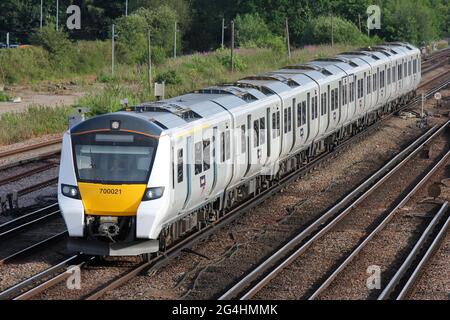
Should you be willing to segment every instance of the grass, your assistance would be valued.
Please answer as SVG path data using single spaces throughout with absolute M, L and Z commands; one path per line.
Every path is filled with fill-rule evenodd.
M 10 97 L 2 91 L 0 91 L 0 102 L 6 102 L 10 100 Z
M 160 65 L 155 66 L 153 78 L 166 81 L 166 98 L 183 94 L 204 87 L 224 83 L 231 83 L 248 75 L 256 74 L 277 69 L 286 65 L 305 62 L 317 58 L 332 56 L 340 52 L 350 50 L 353 46 L 337 45 L 333 47 L 327 46 L 308 46 L 301 50 L 292 51 L 292 59 L 288 62 L 285 56 L 281 56 L 268 49 L 237 49 L 236 64 L 236 71 L 232 73 L 229 69 L 229 51 L 219 51 L 182 56 L 176 59 L 168 59 Z M 139 66 L 117 65 L 115 78 L 111 76 L 109 68 L 103 64 L 103 68 L 96 73 L 96 82 L 101 82 L 105 84 L 104 89 L 88 94 L 78 101 L 78 105 L 90 108 L 92 114 L 99 114 L 116 111 L 121 107 L 120 100 L 126 97 L 131 105 L 154 100 L 153 93 L 149 90 L 145 66 Z M 53 108 L 42 106 L 34 106 L 22 113 L 6 113 L 0 116 L 0 145 L 11 144 L 42 135 L 62 132 L 67 129 L 67 117 L 71 111 L 71 107 L 61 107 Z M 35 75 L 38 69 L 43 66 L 42 73 L 36 76 L 44 78 L 48 76 L 58 78 L 55 72 L 47 70 L 45 52 L 40 52 L 40 48 L 33 48 L 42 54 L 43 61 L 29 61 L 26 51 L 19 52 L 19 56 L 25 55 L 26 59 L 25 64 L 29 66 L 30 75 L 20 68 L 16 79 L 31 79 L 36 80 Z M 87 73 L 97 67 L 87 60 L 85 62 L 77 62 L 84 65 L 82 70 L 78 70 L 71 79 L 77 78 L 80 73 Z M 2 66 L 0 53 L 0 73 L 6 69 Z M 101 53 L 96 55 L 95 59 L 101 59 Z M 68 73 L 62 73 L 61 77 L 67 77 Z
M 24 112 L 10 112 L 0 115 L 0 145 L 12 144 L 35 137 L 37 137 L 48 134 L 59 133 L 67 129 L 68 117 L 73 108 L 69 107 L 62 107 L 54 108 L 42 106 L 31 106 Z
M 67 79 L 81 78 L 83 76 L 97 73 L 107 65 L 111 65 L 111 54 L 110 43 L 107 41 L 79 41 L 71 45 L 70 52 L 70 57 L 65 57 L 66 59 L 52 57 L 47 51 L 40 47 L 30 46 L 16 49 L 0 50 L 0 84 L 17 84 L 21 85 L 38 83 L 44 81 L 63 81 Z

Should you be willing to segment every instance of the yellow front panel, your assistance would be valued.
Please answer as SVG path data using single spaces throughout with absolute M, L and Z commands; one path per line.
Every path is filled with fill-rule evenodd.
M 86 214 L 93 215 L 124 216 L 135 216 L 146 189 L 146 185 L 108 185 L 89 183 L 80 183 L 78 185 L 80 193 Z

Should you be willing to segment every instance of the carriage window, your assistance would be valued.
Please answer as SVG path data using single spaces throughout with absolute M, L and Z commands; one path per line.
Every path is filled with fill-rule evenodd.
M 352 102 L 355 101 L 356 93 L 356 85 L 354 81 L 352 84 Z
M 317 118 L 318 116 L 318 98 L 316 95 L 315 98 L 314 96 L 312 100 L 313 102 L 312 111 L 313 115 L 313 119 Z
M 254 123 L 254 147 L 258 147 L 259 145 L 259 137 L 260 132 L 259 125 L 259 120 L 255 120 Z
M 306 101 L 303 101 L 302 104 L 302 125 L 305 125 L 306 124 L 307 114 Z
M 220 143 L 221 147 L 221 161 L 224 162 L 225 162 L 225 134 L 223 131 L 221 134 L 221 139 Z
M 276 113 L 273 113 L 272 116 L 272 137 L 273 139 L 276 138 L 277 134 L 276 119 Z
M 261 117 L 263 118 L 260 118 L 260 145 L 266 144 L 265 143 L 265 117 Z
M 289 133 L 292 129 L 292 110 L 290 106 L 288 109 L 288 131 Z
M 227 130 L 225 134 L 225 148 L 226 160 L 229 160 L 231 157 L 231 143 L 230 130 Z
M 203 141 L 203 170 L 205 171 L 209 170 L 211 165 L 210 166 L 211 161 L 210 156 L 210 140 L 208 139 Z
M 417 60 L 415 59 L 413 63 L 413 73 L 416 74 L 417 72 Z
M 195 175 L 196 175 L 202 172 L 202 142 L 197 142 L 199 143 L 195 143 Z
M 401 63 L 398 67 L 398 75 L 397 79 L 400 80 L 402 79 L 402 66 Z
M 246 151 L 246 132 L 245 125 L 242 125 L 241 128 L 241 153 L 245 153 Z
M 384 88 L 385 86 L 385 71 L 382 71 L 381 73 L 380 84 L 380 88 Z
M 288 129 L 287 118 L 287 109 L 284 109 L 284 133 L 286 134 L 288 130 L 286 129 Z
M 178 149 L 177 154 L 177 179 L 178 183 L 181 183 L 183 180 L 183 170 L 184 166 L 183 161 L 183 149 Z
M 338 97 L 339 97 L 338 93 L 338 89 L 335 89 L 335 105 L 334 109 L 337 110 L 339 107 L 339 102 Z
M 298 103 L 297 106 L 297 127 L 299 127 L 303 124 L 301 123 L 302 119 L 301 104 L 302 103 Z
M 334 93 L 334 88 L 331 92 L 331 111 L 334 111 L 335 98 Z
M 360 80 L 358 80 L 357 85 L 358 89 L 357 87 L 358 91 L 358 95 L 357 96 L 359 100 L 361 97 L 360 95 L 361 91 L 361 87 L 360 89 L 361 85 Z
M 412 70 L 412 66 L 411 68 L 412 64 L 410 60 L 408 63 L 408 75 L 411 76 Z
M 388 69 L 387 76 L 387 85 L 390 85 L 391 83 L 391 73 Z
M 281 134 L 281 122 L 280 111 L 277 111 L 277 122 L 276 120 L 277 124 L 277 136 L 280 136 Z
M 407 64 L 408 63 L 404 62 L 403 70 L 404 72 L 403 73 L 403 77 L 406 77 L 407 75 Z
M 327 110 L 326 109 L 327 105 L 326 107 L 327 100 L 326 102 L 326 93 L 323 93 L 321 96 L 321 114 L 322 116 L 325 115 Z

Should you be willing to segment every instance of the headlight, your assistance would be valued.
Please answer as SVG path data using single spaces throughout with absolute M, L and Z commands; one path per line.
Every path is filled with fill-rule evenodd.
M 80 194 L 78 188 L 74 186 L 66 185 L 62 184 L 61 187 L 62 194 L 67 197 L 75 199 L 81 199 Z
M 146 189 L 143 199 L 143 201 L 147 201 L 157 199 L 162 197 L 164 192 L 165 187 L 153 187 L 155 188 L 150 188 Z

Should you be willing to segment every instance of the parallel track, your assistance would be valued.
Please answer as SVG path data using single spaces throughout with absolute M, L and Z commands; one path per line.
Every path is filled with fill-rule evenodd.
M 304 230 L 266 259 L 223 294 L 219 298 L 219 300 L 240 299 L 244 300 L 252 298 L 255 295 L 283 270 L 304 253 L 313 243 L 319 239 L 346 217 L 353 208 L 360 203 L 379 187 L 390 177 L 407 163 L 411 159 L 416 155 L 433 139 L 440 135 L 446 128 L 450 120 L 438 129 L 436 126 L 428 131 L 396 156 L 384 166 L 346 196 Z M 439 163 L 440 166 L 446 160 L 442 159 Z M 448 158 L 449 153 L 444 158 Z M 412 195 L 408 195 L 408 199 Z
M 411 291 L 415 283 L 426 264 L 433 254 L 438 248 L 450 225 L 449 203 L 445 202 L 428 226 L 404 262 L 379 296 L 377 300 L 385 300 L 389 299 L 402 300 L 406 298 Z
M 8 237 L 14 236 L 18 234 L 31 227 L 37 226 L 53 218 L 60 216 L 60 212 L 58 204 L 53 204 L 41 209 L 32 212 L 24 215 L 0 225 L 0 241 Z

